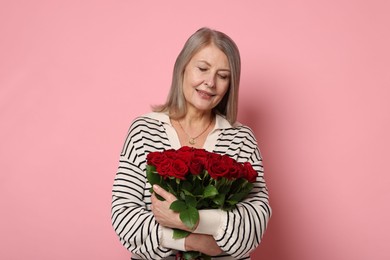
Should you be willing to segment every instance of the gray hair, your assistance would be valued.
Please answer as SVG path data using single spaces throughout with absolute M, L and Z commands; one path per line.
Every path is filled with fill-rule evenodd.
M 184 71 L 191 58 L 202 49 L 207 46 L 213 44 L 223 52 L 227 56 L 231 72 L 230 73 L 229 89 L 218 105 L 214 108 L 214 112 L 223 115 L 232 124 L 236 122 L 238 105 L 238 95 L 241 67 L 241 63 L 239 51 L 237 46 L 231 38 L 224 33 L 204 27 L 196 31 L 186 42 L 183 48 L 177 58 L 174 67 L 171 87 L 165 104 L 153 107 L 153 111 L 158 112 L 168 112 L 170 117 L 177 119 L 183 117 L 186 113 L 186 107 L 182 84 L 183 84 Z

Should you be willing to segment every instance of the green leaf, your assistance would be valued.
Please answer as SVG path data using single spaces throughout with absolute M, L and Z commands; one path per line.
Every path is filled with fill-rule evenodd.
M 204 198 L 208 198 L 216 196 L 218 193 L 218 191 L 216 187 L 212 185 L 208 185 L 205 189 L 203 193 Z
M 213 201 L 216 205 L 221 206 L 224 204 L 225 200 L 225 194 L 220 194 L 216 195 L 213 199 Z
M 176 212 L 182 212 L 187 209 L 187 206 L 185 202 L 180 200 L 175 200 L 177 201 L 172 202 L 170 206 L 170 209 Z
M 173 239 L 178 239 L 187 237 L 190 233 L 190 232 L 178 229 L 173 229 Z
M 190 191 L 186 190 L 183 189 L 184 194 L 187 196 L 194 196 Z
M 147 174 L 149 172 L 156 172 L 156 167 L 151 165 L 146 165 L 146 170 Z
M 231 195 L 228 200 L 229 202 L 235 202 L 235 204 L 236 204 L 245 198 L 248 194 L 248 192 L 246 191 L 241 191 L 241 192 L 234 194 Z M 231 204 L 233 203 L 229 203 Z
M 192 207 L 196 208 L 197 206 L 197 201 L 195 197 L 193 196 L 185 196 L 185 200 L 186 204 L 188 207 Z
M 185 251 L 187 252 L 183 252 L 183 258 L 186 260 L 193 260 L 198 258 L 196 257 L 201 257 L 202 255 L 202 253 L 195 251 Z M 203 257 L 200 259 L 204 259 Z
M 149 182 L 151 185 L 152 187 L 155 183 L 156 184 L 160 185 L 162 178 L 157 172 L 149 170 L 149 171 L 146 172 L 147 178 Z
M 188 228 L 193 229 L 197 223 L 199 219 L 199 213 L 197 209 L 193 207 L 189 206 L 188 207 L 188 208 L 180 212 L 180 218 L 181 220 Z
M 254 184 L 250 182 L 247 182 L 244 187 L 243 190 L 247 191 L 249 193 L 253 188 Z

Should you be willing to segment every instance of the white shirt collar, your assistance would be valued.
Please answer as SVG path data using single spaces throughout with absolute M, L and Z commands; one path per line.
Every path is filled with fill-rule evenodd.
M 143 116 L 150 118 L 158 120 L 171 126 L 172 126 L 170 119 L 167 113 L 159 112 L 152 112 L 145 115 Z M 216 123 L 214 127 L 213 131 L 219 129 L 223 129 L 232 128 L 233 126 L 222 116 L 218 114 L 216 114 Z M 233 124 L 235 125 L 234 126 L 240 125 L 241 124 L 237 122 Z
M 211 152 L 214 150 L 219 136 L 220 131 L 224 129 L 232 128 L 241 124 L 237 122 L 232 126 L 223 116 L 216 114 L 216 123 L 213 129 L 207 137 L 203 146 L 204 149 Z M 143 116 L 153 119 L 158 120 L 164 124 L 165 124 L 165 129 L 172 148 L 175 149 L 179 149 L 181 146 L 178 136 L 176 131 L 172 125 L 168 114 L 160 112 L 152 112 Z

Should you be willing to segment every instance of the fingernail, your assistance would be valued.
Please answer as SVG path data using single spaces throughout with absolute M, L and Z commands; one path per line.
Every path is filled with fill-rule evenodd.
M 153 189 L 156 190 L 158 190 L 160 187 L 159 186 L 155 184 L 154 186 L 153 184 Z

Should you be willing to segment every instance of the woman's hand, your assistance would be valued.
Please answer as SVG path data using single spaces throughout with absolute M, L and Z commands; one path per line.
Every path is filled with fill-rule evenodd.
M 221 248 L 216 243 L 214 238 L 210 235 L 191 233 L 190 235 L 185 238 L 185 247 L 186 251 L 198 251 L 204 254 L 211 256 L 215 256 L 221 254 L 222 252 Z
M 175 228 L 192 232 L 188 227 L 184 225 L 180 219 L 179 214 L 170 209 L 169 208 L 172 202 L 176 201 L 176 197 L 159 186 L 154 184 L 153 188 L 154 192 L 151 197 L 151 201 L 152 203 L 151 208 L 155 218 L 157 222 L 161 225 L 165 227 L 171 228 Z M 198 251 L 211 256 L 221 255 L 222 251 L 215 241 L 212 235 L 198 234 L 192 233 L 185 238 L 185 247 L 186 251 Z M 166 200 L 163 201 L 159 200 L 154 193 L 159 195 Z M 196 229 L 196 225 L 194 229 Z
M 176 197 L 159 186 L 157 185 L 153 185 L 153 189 L 155 193 L 161 196 L 166 201 L 160 201 L 153 192 L 151 198 L 151 203 L 152 201 L 151 209 L 157 222 L 161 225 L 165 227 L 171 228 L 175 228 L 187 231 L 192 231 L 185 225 L 184 225 L 180 219 L 179 214 L 175 212 L 169 208 L 172 202 L 177 201 Z

